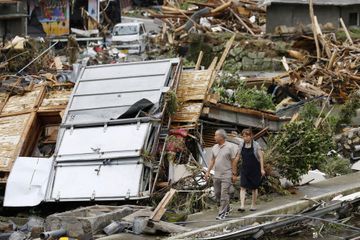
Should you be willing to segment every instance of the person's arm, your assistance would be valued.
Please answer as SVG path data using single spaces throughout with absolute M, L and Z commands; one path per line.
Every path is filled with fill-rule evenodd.
M 240 158 L 240 156 L 239 152 L 238 152 L 235 157 L 236 158 L 232 159 L 232 181 L 235 182 L 237 178 L 237 168 L 238 162 Z
M 264 164 L 264 154 L 262 150 L 260 148 L 258 151 L 258 154 L 260 158 L 261 174 L 263 176 L 265 175 Z
M 215 158 L 213 155 L 210 161 L 210 164 L 205 176 L 205 178 L 207 181 L 210 175 L 210 172 L 214 166 L 215 164 Z

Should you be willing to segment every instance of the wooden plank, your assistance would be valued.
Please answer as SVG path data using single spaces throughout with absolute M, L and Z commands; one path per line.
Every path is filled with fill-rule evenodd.
M 342 18 L 339 19 L 342 27 L 343 28 L 347 38 L 351 45 L 353 44 L 353 40 L 352 40 L 347 28 Z
M 232 5 L 232 1 L 226 2 L 222 1 L 223 3 L 223 4 L 212 10 L 211 9 L 211 13 L 217 13 L 222 11 L 226 9 L 227 8 L 228 8 Z
M 263 129 L 253 136 L 254 140 L 256 140 L 260 138 L 266 134 L 268 132 L 269 128 L 270 127 L 265 127 L 267 128 L 263 128 Z
M 10 97 L 10 94 L 8 93 L 0 93 L 0 115 L 2 111 L 2 110 L 4 107 L 6 103 Z
M 54 57 L 53 61 L 54 60 L 56 70 L 62 70 L 63 69 L 63 65 L 61 61 L 60 57 L 56 56 L 58 57 Z
M 218 103 L 217 105 L 208 103 L 206 105 L 212 108 L 216 108 L 224 110 L 230 111 L 247 114 L 253 116 L 270 120 L 275 121 L 287 121 L 287 119 L 278 117 L 275 113 L 268 111 L 262 111 L 251 109 L 240 107 L 233 106 L 231 105 Z
M 36 89 L 36 90 L 29 92 L 28 92 L 21 96 L 22 95 L 15 95 L 10 97 L 3 108 L 1 114 L 5 114 L 12 113 L 20 112 L 28 110 L 32 110 L 36 105 L 38 98 L 41 93 L 41 89 Z
M 196 123 L 197 122 L 200 116 L 202 109 L 203 105 L 202 101 L 201 103 L 194 103 L 188 102 L 190 103 L 185 103 L 181 105 L 176 113 L 173 118 L 173 122 Z
M 54 108 L 63 108 L 67 106 L 72 90 L 70 89 L 66 89 L 68 90 L 51 90 L 47 91 L 41 104 L 39 110 L 44 110 Z
M 166 206 L 169 204 L 176 192 L 176 190 L 172 188 L 172 189 L 169 190 L 169 192 L 167 192 L 161 201 L 153 212 L 149 219 L 157 222 L 161 220 L 161 218 L 166 211 Z
M 12 164 L 17 156 L 18 145 L 20 144 L 22 134 L 23 134 L 30 119 L 30 114 L 24 114 L 16 116 L 12 116 L 0 118 L 0 171 L 11 171 Z
M 203 55 L 203 51 L 200 51 L 197 61 L 196 65 L 195 66 L 195 70 L 199 70 L 200 68 L 200 66 L 202 61 Z
M 181 75 L 179 86 L 177 92 L 177 97 L 179 101 L 180 102 L 184 102 L 188 101 L 195 100 L 203 101 L 206 95 L 207 89 L 211 75 L 211 71 L 207 70 L 198 70 L 196 71 L 183 71 Z
M 234 35 L 230 38 L 226 44 L 225 50 L 224 51 L 215 69 L 215 71 L 219 71 L 222 67 L 229 52 L 235 39 L 236 35 L 237 34 L 232 34 Z

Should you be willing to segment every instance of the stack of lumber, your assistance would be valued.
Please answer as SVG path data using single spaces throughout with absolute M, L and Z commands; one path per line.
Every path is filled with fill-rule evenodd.
M 184 39 L 190 31 L 203 32 L 247 32 L 252 35 L 261 34 L 261 28 L 259 27 L 265 23 L 265 9 L 259 6 L 256 0 L 241 0 L 236 3 L 230 0 L 210 0 L 206 1 L 192 0 L 186 0 L 182 1 L 177 1 L 173 2 L 165 0 L 160 12 L 149 10 L 150 17 L 161 19 L 164 23 L 163 28 L 163 35 L 167 37 L 168 42 L 171 44 L 175 44 L 177 38 Z
M 290 51 L 289 54 L 295 60 L 289 61 L 284 57 L 282 62 L 287 73 L 273 78 L 274 81 L 281 85 L 293 90 L 298 96 L 307 98 L 324 95 L 329 95 L 334 100 L 340 103 L 346 101 L 351 93 L 360 89 L 360 75 L 359 71 L 360 65 L 360 41 L 353 41 L 347 33 L 348 39 L 344 42 L 338 42 L 334 34 L 323 34 L 319 28 L 315 15 L 314 28 L 314 38 L 308 37 L 311 41 L 310 44 L 315 45 L 316 54 L 311 52 L 307 55 L 297 51 Z M 344 31 L 347 32 L 345 25 L 343 25 Z M 343 21 L 340 18 L 340 23 Z

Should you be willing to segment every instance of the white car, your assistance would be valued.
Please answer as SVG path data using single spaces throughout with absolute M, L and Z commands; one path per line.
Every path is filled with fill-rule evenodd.
M 146 45 L 146 39 L 147 35 L 144 23 L 140 22 L 132 22 L 130 23 L 120 23 L 115 25 L 112 32 L 112 46 L 118 48 L 122 53 L 129 54 L 140 54 L 145 51 Z

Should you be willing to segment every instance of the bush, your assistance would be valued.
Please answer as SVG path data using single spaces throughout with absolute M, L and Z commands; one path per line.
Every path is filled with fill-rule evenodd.
M 342 107 L 341 111 L 340 111 L 338 120 L 336 126 L 336 131 L 339 131 L 343 125 L 347 125 L 351 123 L 352 118 L 356 116 L 356 110 L 360 108 L 360 94 L 359 92 L 355 92 L 349 96 L 349 98 Z
M 273 110 L 275 109 L 275 105 L 272 101 L 272 97 L 271 95 L 267 93 L 266 88 L 262 86 L 259 90 L 255 87 L 250 89 L 242 86 L 239 86 L 235 93 L 235 102 L 240 106 L 254 109 L 263 110 Z
M 268 146 L 272 146 L 265 151 L 265 158 L 269 163 L 277 168 L 282 176 L 295 183 L 299 182 L 302 175 L 307 173 L 311 169 L 317 168 L 322 162 L 326 160 L 326 155 L 332 146 L 331 134 L 326 134 L 319 129 L 314 127 L 313 123 L 310 121 L 297 121 L 285 125 L 279 134 L 271 136 Z
M 342 157 L 340 156 L 330 156 L 332 157 L 328 157 L 320 164 L 319 169 L 320 170 L 325 173 L 330 177 L 334 177 L 340 175 L 344 175 L 350 173 L 351 173 L 350 160 Z
M 227 74 L 223 74 L 220 79 L 220 83 L 212 90 L 220 95 L 220 101 L 224 103 L 234 104 L 242 107 L 255 109 L 260 110 L 274 110 L 275 106 L 272 100 L 272 95 L 268 94 L 266 88 L 262 86 L 258 90 L 256 87 L 248 88 L 243 80 L 241 80 L 239 76 L 235 75 Z

